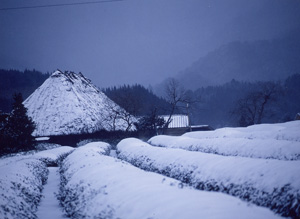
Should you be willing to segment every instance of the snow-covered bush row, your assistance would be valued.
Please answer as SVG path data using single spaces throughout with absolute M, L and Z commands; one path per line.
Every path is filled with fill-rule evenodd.
M 50 165 L 59 161 L 61 157 L 72 152 L 74 148 L 66 146 L 60 147 L 35 153 L 34 151 L 25 154 L 19 153 L 9 157 L 0 159 L 0 218 L 36 218 L 35 213 L 41 197 L 43 186 L 47 179 L 48 173 L 47 165 Z
M 43 185 L 47 178 L 48 170 L 45 163 L 36 159 L 32 159 L 28 158 L 28 159 L 19 160 L 0 167 L 0 218 L 36 218 L 35 212 L 36 212 L 38 203 L 39 203 L 41 196 L 41 192 Z
M 258 159 L 241 157 L 223 156 L 198 152 L 184 151 L 186 150 L 154 147 L 137 139 L 130 138 L 122 140 L 117 146 L 118 158 L 129 162 L 136 166 L 148 171 L 152 171 L 163 174 L 189 184 L 201 190 L 218 191 L 239 197 L 244 200 L 254 203 L 258 205 L 267 207 L 284 216 L 300 216 L 300 161 L 287 161 Z
M 166 219 L 170 218 L 174 219 L 179 218 L 273 218 L 277 216 L 267 209 L 250 205 L 237 199 L 227 195 L 195 190 L 184 186 L 179 181 L 154 173 L 144 171 L 118 159 L 104 155 L 106 152 L 100 146 L 91 145 L 88 147 L 84 146 L 77 149 L 64 160 L 61 167 L 61 172 L 64 179 L 60 200 L 67 214 L 67 216 L 74 218 L 162 218 Z
M 1 157 L 0 160 L 0 167 L 3 166 L 7 165 L 11 163 L 17 162 L 17 161 L 30 158 L 39 159 L 45 162 L 50 164 L 52 163 L 56 163 L 60 158 L 60 157 L 65 155 L 71 152 L 74 148 L 67 146 L 62 146 L 51 149 L 37 152 L 36 150 L 25 152 L 20 152 L 15 154 L 11 154 L 10 156 Z
M 214 131 L 201 131 L 191 132 L 183 135 L 187 137 L 200 138 L 227 138 L 225 137 L 233 138 L 266 139 L 286 140 L 291 141 L 300 141 L 300 121 L 294 121 L 290 122 L 273 124 L 264 124 L 254 125 L 244 128 L 221 128 Z
M 197 151 L 222 155 L 229 156 L 237 156 L 258 158 L 262 158 L 284 160 L 300 160 L 300 142 L 292 141 L 269 139 L 254 139 L 232 138 L 222 138 L 202 139 L 198 139 L 182 136 L 170 136 L 160 135 L 151 138 L 148 142 L 152 145 L 163 147 L 174 148 L 178 148 L 193 151 Z
M 62 146 L 60 147 L 59 147 L 35 153 L 33 156 L 35 158 L 45 162 L 48 166 L 54 165 L 55 166 L 56 166 L 61 158 L 62 157 L 66 155 L 71 153 L 74 149 L 73 147 L 67 146 Z

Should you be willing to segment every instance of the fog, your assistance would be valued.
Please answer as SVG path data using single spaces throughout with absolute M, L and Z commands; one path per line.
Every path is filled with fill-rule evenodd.
M 104 2 L 100 4 L 92 4 L 71 6 L 38 8 L 34 9 L 0 10 L 0 68 L 21 70 L 34 68 L 44 72 L 51 72 L 57 69 L 81 72 L 93 81 L 98 86 L 105 87 L 116 85 L 140 83 L 144 85 L 159 83 L 166 78 L 174 75 L 191 65 L 194 61 L 226 43 L 237 40 L 244 41 L 250 41 L 262 39 L 274 39 L 300 27 L 300 0 L 225 0 L 124 0 L 113 2 Z M 0 8 L 42 5 L 61 3 L 71 3 L 67 0 L 61 1 L 37 1 L 39 0 L 17 1 L 1 0 Z

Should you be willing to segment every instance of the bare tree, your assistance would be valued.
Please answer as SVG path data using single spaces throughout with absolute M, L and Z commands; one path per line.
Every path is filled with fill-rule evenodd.
M 165 127 L 166 129 L 171 122 L 172 121 L 172 117 L 176 111 L 177 110 L 181 107 L 184 107 L 185 105 L 190 103 L 191 101 L 187 94 L 187 92 L 184 87 L 180 85 L 179 81 L 173 78 L 169 78 L 166 83 L 165 86 L 165 97 L 166 101 L 170 104 L 170 107 L 169 116 L 165 124 Z
M 107 98 L 104 102 L 105 108 L 108 113 L 103 117 L 101 122 L 109 126 L 110 130 L 113 131 L 119 130 L 120 128 L 121 127 L 125 129 L 125 131 L 131 131 L 133 127 L 136 120 L 134 116 L 119 106 L 109 99 Z
M 276 100 L 277 95 L 280 94 L 281 90 L 281 86 L 277 83 L 269 82 L 265 83 L 261 83 L 258 91 L 254 91 L 249 93 L 246 97 L 239 100 L 238 101 L 235 109 L 233 113 L 237 115 L 239 118 L 239 125 L 242 126 L 247 126 L 255 124 L 260 124 L 265 116 L 265 110 L 267 105 Z

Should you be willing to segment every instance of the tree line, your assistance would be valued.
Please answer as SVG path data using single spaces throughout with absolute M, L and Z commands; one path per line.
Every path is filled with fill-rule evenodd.
M 169 115 L 168 121 L 163 124 L 162 127 L 166 126 L 170 123 L 172 115 L 178 113 L 189 115 L 191 121 L 191 125 L 201 125 L 205 124 L 216 128 L 228 126 L 246 126 L 263 123 L 273 123 L 284 122 L 294 120 L 295 116 L 300 110 L 300 74 L 294 74 L 285 80 L 279 81 L 270 81 L 244 82 L 233 80 L 222 85 L 203 87 L 193 91 L 184 88 L 182 84 L 177 80 L 173 78 L 169 78 L 163 85 L 161 97 L 156 96 L 152 90 L 149 90 L 140 85 L 131 86 L 127 85 L 104 89 L 104 93 L 126 110 L 136 116 L 145 116 L 149 118 L 143 118 L 144 123 L 149 123 L 150 118 L 154 118 L 159 115 Z M 149 96 L 153 97 L 154 101 L 150 101 Z
M 0 69 L 0 111 L 8 113 L 12 110 L 12 102 L 13 104 L 12 96 L 16 93 L 22 93 L 23 98 L 25 99 L 48 78 L 50 74 L 48 73 L 45 74 L 41 72 L 34 69 L 32 70 L 24 69 L 26 70 L 22 71 L 11 69 L 10 70 Z
M 208 124 L 216 128 L 228 126 L 246 126 L 263 123 L 276 123 L 294 120 L 295 116 L 300 110 L 300 74 L 294 74 L 285 80 L 279 81 L 242 82 L 234 80 L 223 85 L 203 87 L 189 93 L 193 96 L 195 95 L 201 97 L 201 101 L 191 110 L 192 115 L 191 116 L 194 124 Z

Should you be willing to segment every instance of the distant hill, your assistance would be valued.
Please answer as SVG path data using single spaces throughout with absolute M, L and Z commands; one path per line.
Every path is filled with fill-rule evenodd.
M 191 92 L 191 96 L 201 97 L 199 102 L 191 106 L 191 123 L 194 125 L 207 124 L 215 128 L 238 126 L 237 114 L 233 112 L 239 100 L 246 97 L 250 93 L 254 91 L 259 91 L 263 86 L 263 84 L 269 82 L 242 82 L 234 80 L 222 85 L 203 87 Z M 278 85 L 278 95 L 269 102 L 265 107 L 264 117 L 262 123 L 273 123 L 290 121 L 294 120 L 296 114 L 300 112 L 300 74 L 295 74 L 282 81 Z
M 186 69 L 175 76 L 187 89 L 195 89 L 212 85 L 218 85 L 232 80 L 233 79 L 241 81 L 263 81 L 283 79 L 293 74 L 300 72 L 300 31 L 295 31 L 279 39 L 273 40 L 266 40 L 247 42 L 241 42 L 237 41 L 224 45 L 201 58 Z
M 25 99 L 38 87 L 49 77 L 49 74 L 44 74 L 38 71 L 34 70 L 27 70 L 23 71 L 13 70 L 8 70 L 0 69 L 0 111 L 6 112 L 10 112 L 12 108 L 12 98 L 14 93 L 21 93 Z

